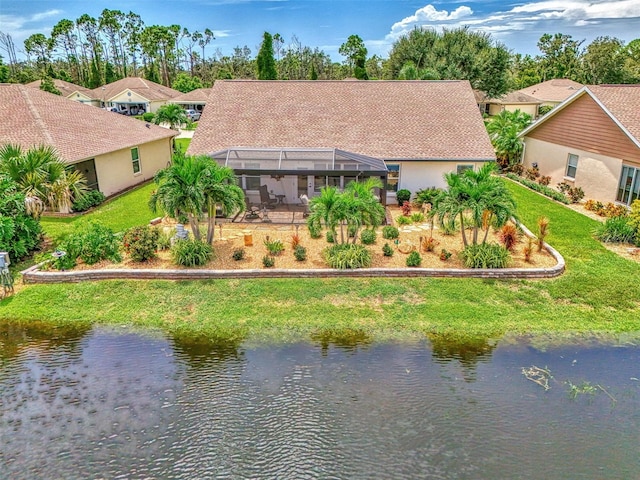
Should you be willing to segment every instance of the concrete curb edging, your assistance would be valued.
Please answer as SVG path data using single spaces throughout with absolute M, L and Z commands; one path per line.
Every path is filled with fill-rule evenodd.
M 457 278 L 510 279 L 541 279 L 559 277 L 565 270 L 565 261 L 561 254 L 545 242 L 544 247 L 556 260 L 556 265 L 548 268 L 465 269 L 405 268 L 367 268 L 350 270 L 324 269 L 267 269 L 233 270 L 177 269 L 114 269 L 71 271 L 40 271 L 41 263 L 21 272 L 24 284 L 49 283 L 72 283 L 91 281 L 121 279 L 144 280 L 203 280 L 226 279 L 283 278 L 312 278 L 371 277 L 394 278 L 425 277 Z M 536 237 L 523 225 L 519 225 L 528 237 Z

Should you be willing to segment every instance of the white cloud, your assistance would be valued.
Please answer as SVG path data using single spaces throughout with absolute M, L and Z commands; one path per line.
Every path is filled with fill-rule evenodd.
M 416 26 L 420 26 L 434 22 L 452 21 L 472 15 L 473 13 L 471 8 L 463 5 L 450 12 L 443 10 L 438 11 L 433 5 L 430 4 L 418 10 L 412 15 L 394 24 L 391 28 L 391 35 L 397 36 L 405 33 Z
M 230 37 L 231 35 L 230 30 L 212 30 L 214 37 L 218 39 L 221 38 Z

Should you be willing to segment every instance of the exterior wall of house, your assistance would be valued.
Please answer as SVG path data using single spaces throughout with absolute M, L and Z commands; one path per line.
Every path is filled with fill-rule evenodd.
M 600 107 L 588 94 L 584 94 L 562 110 L 531 131 L 527 137 L 558 145 L 562 145 L 608 157 L 624 159 L 629 162 L 640 164 L 640 150 L 619 127 Z
M 144 105 L 147 112 L 156 113 L 159 108 L 168 102 L 165 100 L 155 100 L 151 101 L 129 90 L 127 90 L 110 99 L 109 103 L 114 106 L 121 105 Z
M 153 178 L 156 172 L 166 167 L 171 159 L 171 139 L 167 138 L 137 146 L 139 154 L 140 166 L 140 173 L 134 173 L 131 152 L 131 148 L 122 149 L 95 157 L 96 172 L 100 191 L 107 196 L 115 194 L 128 188 Z
M 536 118 L 538 114 L 538 104 L 490 104 L 489 109 L 489 115 L 493 116 L 498 115 L 501 111 L 505 110 L 511 112 L 518 110 L 522 112 L 530 115 L 534 118 Z
M 100 106 L 100 101 L 96 99 L 92 99 L 85 95 L 79 92 L 74 92 L 74 93 L 67 97 L 68 98 L 72 100 L 77 101 L 81 103 L 90 105 L 98 107 Z
M 605 202 L 614 202 L 616 195 L 623 162 L 622 159 L 594 153 L 580 149 L 539 140 L 534 138 L 524 137 L 525 149 L 523 163 L 526 169 L 532 167 L 532 163 L 537 163 L 541 175 L 550 176 L 552 187 L 564 181 L 574 186 L 581 187 L 585 193 L 585 198 L 599 200 Z M 578 162 L 574 179 L 566 177 L 567 162 L 569 154 L 578 155 Z

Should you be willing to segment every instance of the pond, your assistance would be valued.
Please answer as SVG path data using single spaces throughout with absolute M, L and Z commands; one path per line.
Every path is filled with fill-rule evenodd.
M 8 325 L 0 326 L 0 479 L 154 478 L 161 479 L 228 478 L 414 479 L 418 478 L 453 479 L 640 479 L 640 346 L 592 340 L 558 346 L 528 338 L 461 342 L 446 337 L 379 343 L 356 331 L 347 336 L 319 335 L 299 343 L 265 344 L 245 342 L 191 343 L 157 333 L 93 327 L 70 332 L 37 330 Z

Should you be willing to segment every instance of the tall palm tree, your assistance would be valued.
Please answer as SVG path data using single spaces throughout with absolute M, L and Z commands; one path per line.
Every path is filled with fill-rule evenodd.
M 6 145 L 0 147 L 0 171 L 17 183 L 26 197 L 26 201 L 30 209 L 36 213 L 43 204 L 62 213 L 69 213 L 74 200 L 81 198 L 87 190 L 86 177 L 80 172 L 65 164 L 52 147 L 42 145 L 25 151 L 18 145 Z
M 383 185 L 380 179 L 376 177 L 370 177 L 362 182 L 352 182 L 348 184 L 342 198 L 348 202 L 348 208 L 344 209 L 349 213 L 346 221 L 355 231 L 353 243 L 358 237 L 358 232 L 361 227 L 366 226 L 375 228 L 383 223 L 385 216 L 385 211 L 378 198 L 374 193 L 374 189 L 381 189 Z
M 523 144 L 517 134 L 530 124 L 532 119 L 530 115 L 519 110 L 512 112 L 504 110 L 487 121 L 486 128 L 498 159 L 498 163 L 503 170 L 507 170 L 519 161 L 523 148 Z
M 208 156 L 199 156 L 198 159 L 208 165 L 203 174 L 202 183 L 208 214 L 207 242 L 212 243 L 214 239 L 216 212 L 219 206 L 224 216 L 244 211 L 246 207 L 244 192 L 235 182 L 235 175 L 231 168 L 220 165 Z
M 309 209 L 310 213 L 307 220 L 308 225 L 316 225 L 320 226 L 324 225 L 328 229 L 334 231 L 338 224 L 338 212 L 337 205 L 340 194 L 336 187 L 330 186 L 322 187 L 320 195 L 311 199 L 309 203 Z
M 171 130 L 176 130 L 180 126 L 187 123 L 187 116 L 185 111 L 179 104 L 166 104 L 159 108 L 154 117 L 154 123 L 158 125 L 162 123 L 168 123 Z
M 149 207 L 154 213 L 160 210 L 180 222 L 188 221 L 195 239 L 201 240 L 199 225 L 206 203 L 202 181 L 203 172 L 206 168 L 206 164 L 191 156 L 186 156 L 176 153 L 173 157 L 171 166 L 157 172 L 154 178 L 159 187 L 152 193 L 149 202 Z

